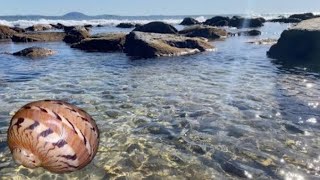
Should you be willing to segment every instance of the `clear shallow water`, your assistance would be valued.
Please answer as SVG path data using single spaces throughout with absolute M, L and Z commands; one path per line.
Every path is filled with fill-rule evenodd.
M 31 60 L 0 54 L 0 173 L 3 178 L 47 178 L 120 179 L 194 179 L 236 179 L 240 178 L 265 179 L 286 179 L 293 178 L 316 179 L 320 177 L 320 135 L 319 127 L 320 113 L 320 86 L 319 73 L 309 71 L 303 67 L 286 67 L 275 63 L 265 55 L 270 46 L 247 44 L 253 38 L 243 37 L 231 37 L 226 40 L 212 43 L 217 47 L 217 51 L 182 57 L 136 60 L 132 60 L 121 53 L 87 53 L 69 48 L 65 43 L 32 43 L 26 44 L 0 43 L 1 52 L 13 52 L 35 44 L 58 51 L 57 55 L 40 60 Z M 97 121 L 101 134 L 99 151 L 91 164 L 79 171 L 62 175 L 51 174 L 42 169 L 30 170 L 14 164 L 6 143 L 6 133 L 10 118 L 18 108 L 27 103 L 40 99 L 62 99 L 84 108 Z M 287 26 L 267 23 L 262 29 L 262 38 L 277 38 Z M 118 31 L 117 27 L 105 27 L 92 32 Z

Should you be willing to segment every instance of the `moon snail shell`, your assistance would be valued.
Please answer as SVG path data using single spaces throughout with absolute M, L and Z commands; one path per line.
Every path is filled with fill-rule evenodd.
M 99 131 L 95 122 L 91 117 L 91 116 L 81 109 L 75 106 L 65 102 L 56 100 L 43 100 L 27 104 L 17 111 L 11 120 L 8 131 L 8 144 L 14 159 L 17 163 L 29 168 L 42 167 L 52 172 L 59 173 L 71 172 L 83 168 L 92 161 L 97 151 L 99 143 Z

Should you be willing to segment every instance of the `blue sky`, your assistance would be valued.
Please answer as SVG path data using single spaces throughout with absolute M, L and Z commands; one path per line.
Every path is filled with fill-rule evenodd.
M 320 0 L 47 0 L 2 0 L 0 8 L 0 15 L 23 15 L 28 14 L 51 15 L 61 15 L 73 11 L 77 11 L 92 15 L 106 14 L 123 15 L 182 15 L 215 14 L 225 14 L 252 13 L 287 13 L 299 12 L 320 11 Z

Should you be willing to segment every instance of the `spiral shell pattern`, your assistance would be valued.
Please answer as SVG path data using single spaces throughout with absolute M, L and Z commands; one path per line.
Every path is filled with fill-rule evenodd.
M 8 144 L 11 151 L 16 162 L 30 168 L 34 168 L 40 166 L 52 172 L 61 173 L 74 171 L 82 168 L 92 161 L 97 151 L 99 142 L 99 132 L 96 124 L 89 114 L 77 107 L 62 101 L 54 100 L 44 100 L 30 103 L 24 106 L 12 117 L 8 131 Z

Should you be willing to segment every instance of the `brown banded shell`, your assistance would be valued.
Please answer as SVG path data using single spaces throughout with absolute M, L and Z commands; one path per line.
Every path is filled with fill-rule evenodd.
M 75 106 L 62 101 L 52 100 L 44 100 L 30 103 L 24 106 L 12 117 L 8 131 L 8 144 L 11 151 L 16 162 L 30 168 L 42 167 L 52 172 L 61 173 L 74 171 L 82 168 L 92 161 L 97 151 L 99 142 L 99 132 L 96 124 L 89 114 Z

